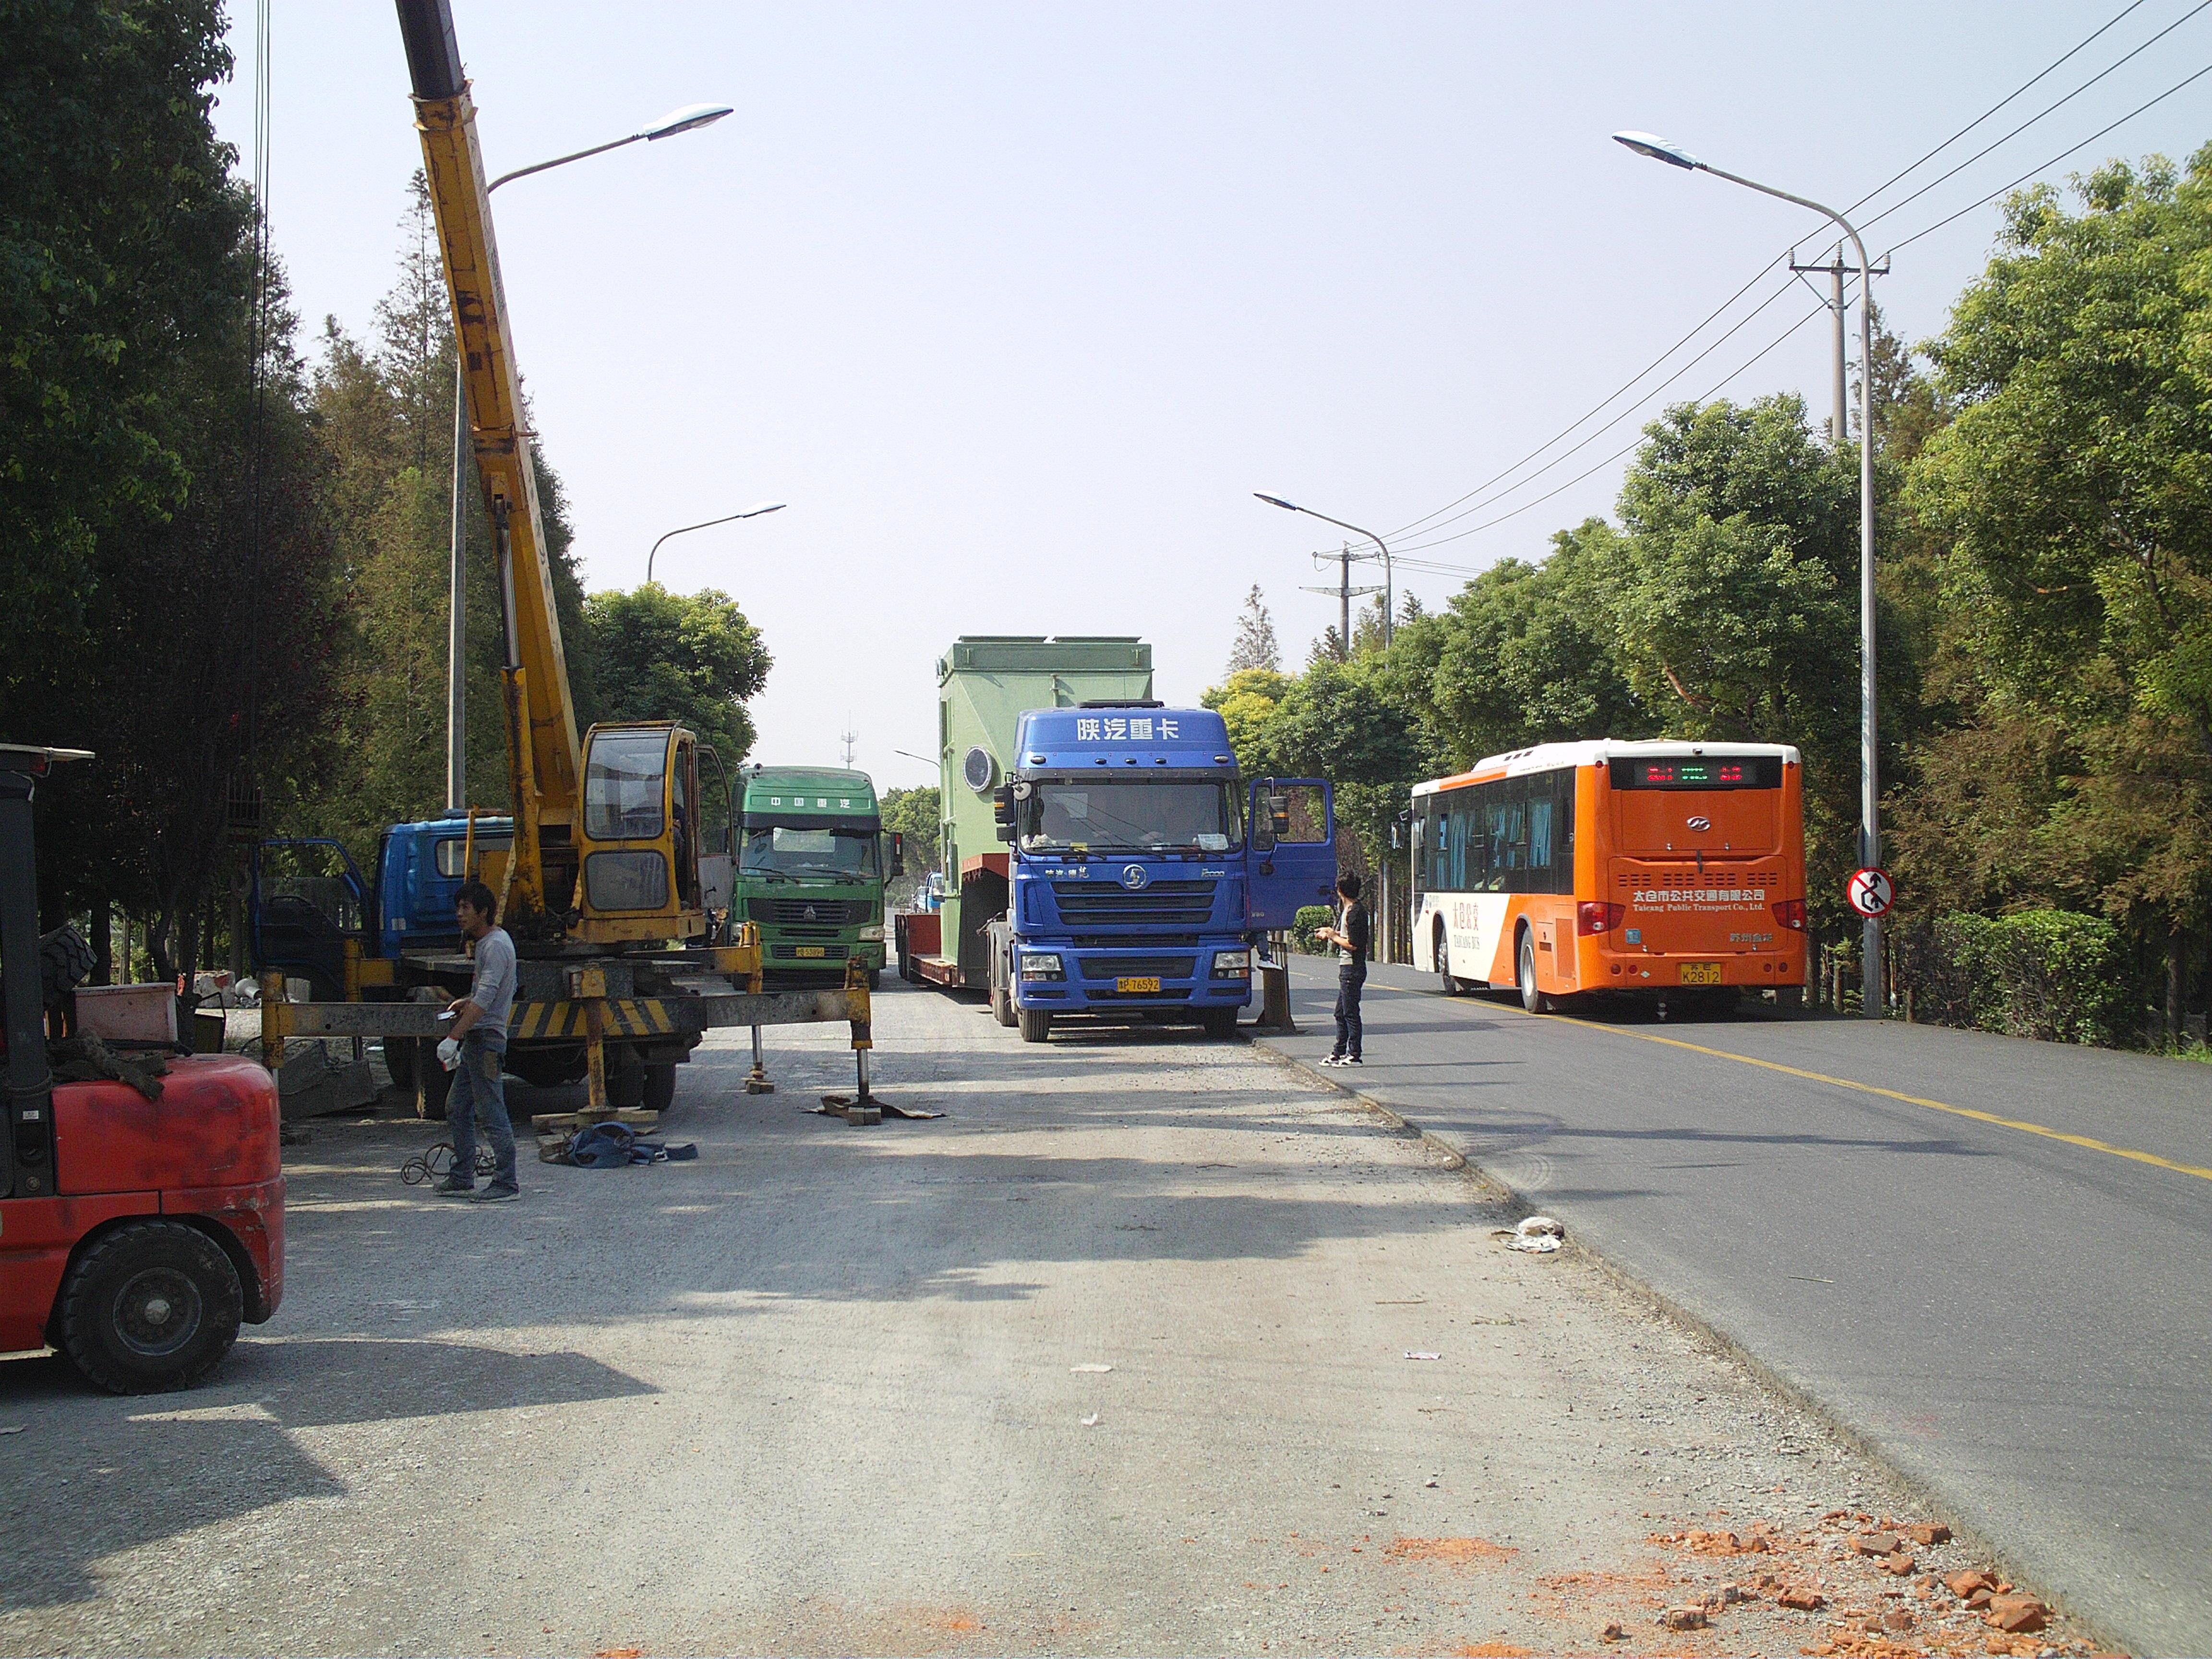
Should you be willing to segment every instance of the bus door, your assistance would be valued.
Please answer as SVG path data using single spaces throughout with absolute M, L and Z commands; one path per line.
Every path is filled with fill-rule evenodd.
M 1293 927 L 1299 908 L 1331 904 L 1337 872 L 1331 785 L 1327 781 L 1261 779 L 1250 785 L 1248 847 L 1248 927 L 1257 930 L 1285 932 Z

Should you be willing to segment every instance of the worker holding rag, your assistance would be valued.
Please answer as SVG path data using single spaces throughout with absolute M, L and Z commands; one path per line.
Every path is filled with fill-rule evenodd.
M 483 882 L 465 881 L 457 891 L 456 913 L 462 933 L 474 945 L 474 974 L 471 993 L 448 1005 L 453 1021 L 448 1036 L 437 1045 L 438 1059 L 453 1074 L 447 1112 L 455 1155 L 450 1174 L 435 1190 L 441 1196 L 465 1196 L 479 1202 L 509 1202 L 520 1197 L 515 1139 L 503 1097 L 502 1063 L 517 976 L 516 953 L 510 935 L 495 922 L 495 896 Z M 497 1163 L 491 1180 L 481 1192 L 475 1191 L 477 1127 L 481 1121 Z
M 1360 1000 L 1366 975 L 1371 940 L 1371 925 L 1368 910 L 1358 900 L 1363 887 L 1358 874 L 1346 872 L 1335 883 L 1341 906 L 1337 926 L 1316 929 L 1316 938 L 1337 946 L 1339 959 L 1339 993 L 1334 1009 L 1336 1036 L 1333 1053 L 1321 1063 L 1328 1066 L 1362 1066 L 1363 1034 Z

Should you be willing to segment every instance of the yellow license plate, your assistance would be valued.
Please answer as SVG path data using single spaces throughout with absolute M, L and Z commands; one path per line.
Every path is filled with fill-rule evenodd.
M 1161 988 L 1161 981 L 1158 976 L 1122 976 L 1116 979 L 1116 991 L 1121 994 L 1158 994 Z
M 823 958 L 826 955 L 825 947 L 816 945 L 801 945 L 795 947 L 795 956 L 801 958 Z
M 1686 963 L 1681 965 L 1680 982 L 1686 986 L 1718 986 L 1722 984 L 1722 966 L 1717 963 Z

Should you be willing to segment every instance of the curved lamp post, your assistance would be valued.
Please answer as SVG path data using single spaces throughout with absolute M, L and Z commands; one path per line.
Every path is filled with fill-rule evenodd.
M 1372 532 L 1263 493 L 1254 492 L 1256 498 L 1283 509 L 1311 516 L 1366 538 L 1374 542 L 1380 550 L 1383 565 L 1385 607 L 1383 617 L 1384 645 L 1387 649 L 1394 641 L 1395 599 L 1390 551 L 1382 538 Z M 1347 658 L 1351 655 L 1352 641 L 1347 637 L 1342 643 Z
M 652 583 L 653 558 L 661 544 L 673 537 L 707 527 L 769 514 L 782 509 L 786 504 L 781 502 L 769 502 L 759 504 L 744 511 L 672 530 L 659 537 L 649 550 L 646 580 L 648 585 Z
M 1873 447 L 1871 267 L 1859 234 L 1843 215 L 1816 202 L 1713 167 L 1669 141 L 1648 133 L 1625 131 L 1613 135 L 1616 142 L 1638 154 L 1684 170 L 1700 172 L 1818 212 L 1834 222 L 1848 237 L 1858 261 L 1862 277 L 1861 524 L 1862 676 L 1861 682 L 1862 809 L 1860 863 L 1869 867 L 1880 864 L 1876 732 L 1875 490 Z M 1862 1015 L 1882 1018 L 1887 1013 L 1882 974 L 1882 923 L 1877 917 L 1864 921 L 1863 942 Z
M 465 600 L 461 501 L 466 414 L 464 368 L 457 349 L 454 431 L 450 518 L 450 569 L 448 729 L 447 805 L 449 811 L 459 811 L 466 805 L 465 699 Z M 650 125 L 629 136 L 499 175 L 487 187 L 487 195 L 509 181 L 642 141 L 656 141 L 710 125 L 733 112 L 729 106 L 696 104 L 674 109 Z

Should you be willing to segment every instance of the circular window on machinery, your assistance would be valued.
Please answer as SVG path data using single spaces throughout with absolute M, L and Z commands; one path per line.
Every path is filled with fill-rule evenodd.
M 963 780 L 971 790 L 980 794 L 993 789 L 998 779 L 998 766 L 994 757 L 986 747 L 977 745 L 970 748 L 964 756 L 962 765 Z

